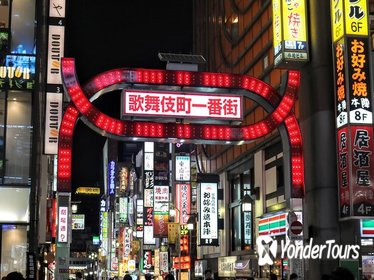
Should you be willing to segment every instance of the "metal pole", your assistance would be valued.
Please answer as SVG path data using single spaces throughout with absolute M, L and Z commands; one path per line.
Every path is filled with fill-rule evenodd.
M 178 228 L 179 244 L 179 259 L 178 274 L 178 280 L 181 280 L 181 245 L 180 243 L 181 239 L 180 224 L 180 216 L 179 218 Z M 179 213 L 179 210 L 178 211 Z

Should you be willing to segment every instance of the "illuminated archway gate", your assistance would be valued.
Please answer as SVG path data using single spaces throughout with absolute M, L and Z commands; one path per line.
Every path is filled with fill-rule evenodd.
M 298 71 L 289 71 L 285 91 L 282 97 L 269 85 L 255 78 L 243 75 L 219 73 L 140 69 L 115 69 L 98 75 L 89 81 L 82 90 L 76 75 L 74 58 L 62 58 L 62 75 L 65 88 L 71 100 L 65 112 L 60 126 L 58 152 L 58 179 L 57 188 L 58 192 L 71 192 L 72 147 L 74 128 L 79 117 L 92 128 L 108 137 L 122 139 L 135 137 L 150 140 L 169 141 L 169 139 L 208 143 L 224 143 L 228 141 L 250 141 L 266 135 L 278 127 L 282 138 L 284 159 L 288 162 L 285 166 L 286 189 L 290 189 L 289 197 L 300 198 L 304 196 L 304 171 L 301 135 L 297 120 L 292 110 L 295 101 L 300 79 Z M 254 124 L 241 126 L 168 123 L 163 123 L 132 121 L 127 121 L 113 118 L 99 111 L 91 102 L 99 96 L 108 92 L 135 84 L 189 87 L 216 88 L 227 89 L 236 94 L 240 94 L 256 101 L 269 113 L 266 118 Z

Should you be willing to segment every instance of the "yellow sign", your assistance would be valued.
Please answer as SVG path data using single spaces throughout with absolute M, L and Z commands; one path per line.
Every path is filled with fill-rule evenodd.
M 344 21 L 343 12 L 344 14 L 343 5 L 343 0 L 331 0 L 330 3 L 332 27 L 332 34 L 333 42 L 335 42 L 341 38 L 344 34 Z
M 76 194 L 88 194 L 99 195 L 100 193 L 100 188 L 96 187 L 78 187 L 76 191 Z
M 275 56 L 281 51 L 282 41 L 282 25 L 281 6 L 281 0 L 273 0 L 273 38 L 274 56 Z
M 344 0 L 344 9 L 345 7 L 344 13 L 346 25 L 346 35 L 357 35 L 368 36 L 368 19 L 367 0 L 358 0 L 354 1 L 350 0 Z
M 169 222 L 168 225 L 168 240 L 169 244 L 175 244 L 176 242 L 177 237 L 178 233 L 178 229 L 179 223 L 171 222 Z
M 306 13 L 305 0 L 289 0 L 287 1 L 283 0 L 282 7 L 283 26 L 284 38 L 282 38 L 286 41 L 300 41 L 304 42 L 307 41 L 306 22 L 307 16 L 306 18 Z

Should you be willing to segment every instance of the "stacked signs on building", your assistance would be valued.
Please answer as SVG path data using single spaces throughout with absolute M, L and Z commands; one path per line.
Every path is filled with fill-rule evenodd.
M 273 12 L 273 34 L 274 60 L 276 66 L 282 68 L 299 66 L 308 61 L 309 57 L 308 52 L 307 29 L 307 17 L 305 0 L 295 0 L 291 1 L 285 0 L 272 0 Z
M 340 210 L 340 218 L 361 217 L 374 216 L 374 196 L 372 180 L 372 168 L 374 163 L 373 154 L 373 136 L 372 101 L 370 79 L 370 52 L 368 28 L 368 17 L 367 0 L 331 0 L 332 27 L 334 60 L 336 117 L 338 153 L 337 157 L 339 192 Z
M 144 223 L 143 229 L 144 233 L 143 234 L 143 244 L 155 244 L 154 233 L 154 221 L 153 204 L 154 200 L 153 196 L 154 190 L 154 142 L 145 142 L 144 145 L 144 190 L 143 213 L 143 225 Z
M 154 166 L 154 196 L 153 194 L 154 202 L 154 236 L 160 238 L 167 237 L 168 233 L 169 193 L 169 143 L 155 143 Z
M 47 69 L 46 118 L 45 126 L 44 153 L 57 155 L 58 145 L 58 138 L 59 128 L 62 116 L 63 89 L 61 75 L 61 59 L 64 55 L 64 42 L 65 20 L 65 0 L 50 0 L 50 6 L 48 22 L 48 30 L 49 34 L 48 39 Z

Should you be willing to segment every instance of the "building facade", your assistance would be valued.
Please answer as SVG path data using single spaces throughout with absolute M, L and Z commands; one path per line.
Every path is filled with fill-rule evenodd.
M 284 84 L 283 76 L 287 69 L 298 69 L 301 73 L 301 87 L 298 94 L 299 98 L 293 110 L 300 125 L 303 141 L 303 151 L 305 166 L 305 194 L 303 199 L 296 201 L 286 195 L 288 186 L 283 183 L 287 172 L 282 158 L 285 148 L 279 130 L 264 138 L 246 145 L 232 147 L 215 145 L 201 147 L 201 155 L 206 172 L 220 174 L 223 184 L 225 199 L 223 215 L 226 221 L 221 241 L 224 246 L 208 249 L 203 247 L 199 253 L 199 258 L 208 260 L 212 268 L 224 277 L 228 275 L 235 277 L 235 269 L 229 274 L 220 268 L 220 263 L 233 262 L 232 267 L 237 267 L 236 273 L 241 274 L 242 264 L 234 265 L 239 260 L 250 260 L 249 267 L 256 275 L 267 277 L 271 271 L 282 277 L 287 277 L 291 272 L 296 272 L 307 279 L 319 279 L 322 274 L 330 273 L 335 266 L 344 265 L 341 260 L 315 260 L 305 264 L 284 259 L 277 259 L 272 266 L 259 267 L 255 255 L 255 240 L 262 232 L 268 222 L 267 218 L 278 220 L 287 219 L 282 224 L 286 227 L 282 233 L 267 232 L 278 240 L 290 238 L 290 219 L 295 214 L 303 225 L 302 239 L 309 241 L 312 237 L 315 242 L 320 243 L 333 239 L 342 244 L 360 244 L 360 219 L 339 220 L 339 189 L 335 135 L 334 92 L 334 60 L 332 56 L 332 47 L 330 1 L 319 2 L 310 0 L 305 15 L 309 22 L 306 29 L 307 55 L 298 53 L 294 60 L 306 58 L 303 63 L 290 65 L 279 65 L 277 51 L 274 46 L 277 38 L 273 34 L 274 24 L 273 20 L 278 5 L 288 5 L 290 11 L 305 1 L 194 1 L 194 52 L 203 55 L 207 60 L 206 71 L 246 74 L 261 79 L 281 91 Z M 238 209 L 247 190 L 255 195 L 252 207 L 252 239 L 246 247 L 245 214 Z M 256 102 L 248 101 L 245 108 L 245 123 L 255 123 L 268 114 Z M 361 256 L 357 263 L 361 267 L 365 266 Z M 368 11 L 373 4 L 368 0 Z M 297 30 L 301 21 L 298 17 Z M 292 22 L 290 17 L 284 21 Z M 231 256 L 238 256 L 230 260 Z

